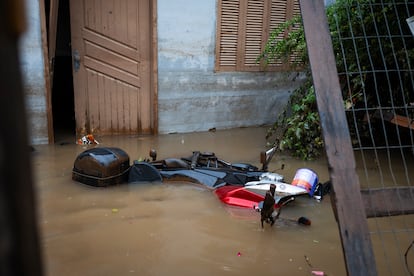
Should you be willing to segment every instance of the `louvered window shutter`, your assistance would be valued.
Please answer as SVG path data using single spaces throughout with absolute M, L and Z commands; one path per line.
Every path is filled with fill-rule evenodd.
M 215 71 L 261 71 L 265 68 L 256 62 L 257 58 L 263 50 L 268 38 L 270 32 L 280 24 L 293 17 L 293 15 L 299 13 L 299 7 L 298 0 L 218 0 L 218 7 L 216 49 L 216 56 Z M 275 62 L 268 65 L 265 69 L 274 71 L 287 69 L 283 64 Z

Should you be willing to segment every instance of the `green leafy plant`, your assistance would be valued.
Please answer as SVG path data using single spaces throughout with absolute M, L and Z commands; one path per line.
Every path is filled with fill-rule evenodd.
M 405 22 L 405 18 L 409 17 L 408 11 L 414 7 L 414 3 L 384 3 L 378 0 L 336 0 L 326 11 L 329 26 L 341 84 L 345 110 L 354 110 L 359 108 L 364 111 L 357 113 L 347 112 L 349 121 L 356 114 L 356 124 L 350 124 L 351 135 L 355 136 L 357 131 L 362 135 L 369 135 L 364 129 L 366 110 L 382 106 L 405 106 L 409 103 L 414 102 L 413 95 L 414 87 L 410 68 L 414 68 L 414 41 Z M 258 60 L 264 60 L 266 64 L 279 60 L 290 65 L 294 71 L 300 70 L 306 75 L 307 79 L 301 86 L 292 93 L 289 103 L 268 132 L 266 137 L 272 146 L 276 146 L 281 150 L 290 150 L 293 155 L 307 160 L 317 158 L 323 146 L 314 90 L 312 84 L 305 38 L 301 18 L 298 16 L 282 24 L 271 33 L 263 53 L 259 56 Z
M 319 116 L 317 111 L 315 94 L 311 82 L 307 81 L 302 87 L 295 91 L 291 99 L 291 103 L 286 111 L 274 127 L 282 125 L 285 127 L 284 135 L 278 142 L 279 149 L 283 150 L 287 149 L 291 151 L 293 155 L 305 160 L 311 160 L 318 157 L 323 147 L 323 140 L 321 136 L 321 128 L 319 122 Z M 285 116 L 289 113 L 290 111 L 290 116 Z
M 301 70 L 306 76 L 306 81 L 298 88 L 294 90 L 286 107 L 280 115 L 278 119 L 269 130 L 266 137 L 271 146 L 275 146 L 280 150 L 288 150 L 295 156 L 305 160 L 311 160 L 319 157 L 323 146 L 323 140 L 321 136 L 321 129 L 319 121 L 319 116 L 317 111 L 316 100 L 311 78 L 304 34 L 301 18 L 297 16 L 292 19 L 282 24 L 270 34 L 270 38 L 262 54 L 257 60 L 263 59 L 268 63 L 276 59 L 290 64 L 292 70 Z M 286 34 L 283 39 L 278 39 L 282 34 Z

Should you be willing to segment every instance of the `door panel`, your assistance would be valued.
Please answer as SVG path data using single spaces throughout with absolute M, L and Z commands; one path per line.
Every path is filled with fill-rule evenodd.
M 126 133 L 133 133 L 146 134 L 154 132 L 151 113 L 154 112 L 151 92 L 150 57 L 151 35 L 150 26 L 151 14 L 149 4 L 150 0 L 70 0 L 71 7 L 72 49 L 74 58 L 73 69 L 77 134 L 94 133 L 103 134 Z

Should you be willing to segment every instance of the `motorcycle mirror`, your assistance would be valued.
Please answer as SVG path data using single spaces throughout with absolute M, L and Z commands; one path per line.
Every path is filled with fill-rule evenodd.
M 263 164 L 266 162 L 266 152 L 265 151 L 261 151 L 260 154 L 260 163 Z
M 155 161 L 157 156 L 157 153 L 155 149 L 151 149 L 149 153 L 149 154 L 152 159 L 152 161 Z
M 262 170 L 267 170 L 267 167 L 269 163 L 276 151 L 276 147 L 274 147 L 266 151 L 262 151 L 260 154 L 260 161 L 262 165 Z

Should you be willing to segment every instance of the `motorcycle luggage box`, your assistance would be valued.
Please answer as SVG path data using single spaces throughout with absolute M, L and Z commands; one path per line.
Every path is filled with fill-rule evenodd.
M 113 147 L 98 147 L 96 148 L 88 149 L 78 155 L 74 163 L 72 174 L 72 179 L 87 185 L 102 187 L 119 184 L 128 181 L 128 173 L 130 166 L 130 160 L 128 154 L 121 149 Z

